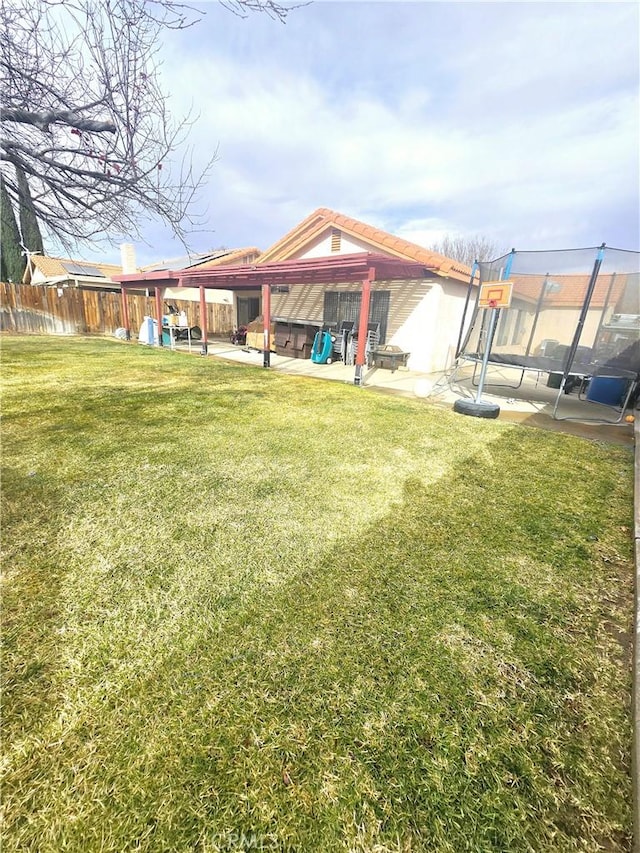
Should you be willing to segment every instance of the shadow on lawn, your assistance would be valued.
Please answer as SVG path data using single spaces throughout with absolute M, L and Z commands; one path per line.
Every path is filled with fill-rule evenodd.
M 207 667 L 198 676 L 221 696 L 222 732 L 211 732 L 204 749 L 185 757 L 184 778 L 194 797 L 203 796 L 196 768 L 216 754 L 215 768 L 235 791 L 250 788 L 248 799 L 233 807 L 236 831 L 249 827 L 268 838 L 274 827 L 258 821 L 249 804 L 268 799 L 283 830 L 292 820 L 303 829 L 299 849 L 316 850 L 342 826 L 346 850 L 349 820 L 371 832 L 368 843 L 415 850 L 464 850 L 550 850 L 587 842 L 617 851 L 630 850 L 629 702 L 630 684 L 628 652 L 606 628 L 606 621 L 631 626 L 632 580 L 629 534 L 615 522 L 609 508 L 629 501 L 627 470 L 596 479 L 589 458 L 608 451 L 586 443 L 549 461 L 547 450 L 569 439 L 510 430 L 448 478 L 429 486 L 408 480 L 403 500 L 355 539 L 343 542 L 280 587 L 262 589 L 248 606 L 226 620 L 215 677 Z M 505 460 L 526 460 L 531 477 L 513 486 L 513 467 Z M 204 635 L 193 651 L 193 661 L 208 660 L 213 639 Z M 333 767 L 342 803 L 336 806 L 326 792 Z
M 631 535 L 619 525 L 630 497 L 628 451 L 527 430 L 478 424 L 488 442 L 450 474 L 429 485 L 408 479 L 402 499 L 357 535 L 337 542 L 301 571 L 284 566 L 272 586 L 256 581 L 226 599 L 202 595 L 188 640 L 166 649 L 146 672 L 136 672 L 134 651 L 128 683 L 105 689 L 86 725 L 52 754 L 32 753 L 33 777 L 58 773 L 60 764 L 78 769 L 65 783 L 75 820 L 59 824 L 67 849 L 130 850 L 142 837 L 147 850 L 207 849 L 202 839 L 251 833 L 273 851 L 390 850 L 516 851 L 570 849 L 630 850 L 629 654 L 606 629 L 606 620 L 629 627 L 632 613 Z M 64 571 L 61 548 L 44 554 L 36 537 L 24 557 L 17 554 L 12 606 L 25 630 L 9 632 L 9 648 L 17 663 L 9 695 L 13 708 L 5 723 L 12 735 L 59 711 L 48 672 L 56 667 L 57 590 Z M 56 484 L 10 472 L 2 487 L 14 529 L 29 515 L 45 543 L 57 541 L 63 522 L 56 511 L 65 504 Z M 180 391 L 144 391 L 122 406 L 117 423 L 145 442 L 176 424 Z M 86 399 L 68 397 L 95 432 L 104 393 Z M 48 832 L 46 803 L 32 800 L 32 850 Z M 239 395 L 232 387 L 201 392 L 226 411 L 237 406 Z M 53 451 L 65 426 L 62 412 L 54 411 L 48 434 Z M 620 461 L 601 476 L 598 460 L 611 454 Z M 145 420 L 145 406 L 150 397 L 162 406 Z M 211 424 L 211 408 L 204 408 L 201 423 Z M 261 569 L 256 542 L 256 577 Z

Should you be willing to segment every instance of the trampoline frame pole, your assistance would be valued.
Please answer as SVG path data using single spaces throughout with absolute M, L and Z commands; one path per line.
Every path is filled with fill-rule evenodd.
M 462 316 L 456 350 L 455 358 L 457 359 L 461 353 L 464 328 L 465 322 L 473 285 L 476 274 L 479 270 L 479 263 L 476 259 L 472 267 L 464 306 Z
M 605 256 L 606 244 L 602 243 L 598 250 L 578 321 L 572 342 L 568 351 L 555 404 L 553 409 L 552 416 L 555 420 L 558 411 L 560 400 L 564 392 L 567 380 L 570 373 L 580 341 L 593 294 L 601 267 Z

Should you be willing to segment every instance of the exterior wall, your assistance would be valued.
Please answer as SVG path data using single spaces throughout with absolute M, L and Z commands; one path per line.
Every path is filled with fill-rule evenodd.
M 164 297 L 165 301 L 175 301 L 200 302 L 200 293 L 199 288 L 184 287 L 182 288 L 166 288 Z M 210 304 L 233 305 L 233 291 L 210 289 L 205 288 L 205 301 Z
M 371 290 L 390 291 L 390 299 L 386 343 L 396 345 L 411 354 L 408 363 L 410 369 L 423 372 L 433 372 L 446 369 L 453 363 L 462 314 L 467 291 L 466 284 L 435 278 L 412 281 L 397 281 L 375 282 Z M 360 292 L 362 284 L 291 286 L 288 294 L 272 294 L 271 309 L 273 318 L 307 322 L 319 325 L 323 323 L 324 295 L 327 291 L 341 291 Z
M 371 244 L 364 241 L 360 241 L 353 237 L 342 232 L 340 238 L 340 252 L 332 252 L 331 247 L 332 235 L 331 228 L 313 242 L 307 245 L 300 251 L 291 255 L 291 259 L 323 257 L 329 257 L 344 254 L 350 254 L 360 252 L 365 252 L 378 251 Z
M 289 293 L 283 294 L 271 293 L 271 314 L 272 318 L 296 321 L 308 321 L 315 324 L 321 325 L 323 321 L 324 295 L 325 291 L 330 289 L 355 291 L 360 289 L 359 285 L 346 285 L 330 288 L 324 285 L 290 285 Z
M 324 295 L 328 291 L 361 292 L 362 286 L 359 282 L 350 284 L 322 285 L 292 285 L 288 294 L 272 294 L 271 311 L 273 317 L 296 321 L 308 321 L 315 324 L 321 325 L 323 321 Z M 371 290 L 390 291 L 390 303 L 387 330 L 387 344 L 407 320 L 433 286 L 433 282 L 424 281 L 397 281 L 375 282 Z
M 444 279 L 434 279 L 429 290 L 418 304 L 410 312 L 388 343 L 399 345 L 402 350 L 412 353 L 407 363 L 410 369 L 422 372 L 438 372 L 446 369 L 453 364 L 468 287 L 462 283 Z
M 531 352 L 534 352 L 540 341 L 545 338 L 558 340 L 562 344 L 570 344 L 575 333 L 580 314 L 580 308 L 555 308 L 541 312 L 536 330 L 534 345 Z M 589 310 L 586 316 L 580 344 L 586 346 L 592 346 L 595 341 L 595 337 L 602 314 L 602 308 Z
M 43 273 L 36 267 L 32 267 L 31 282 L 33 285 L 38 284 L 46 283 L 47 279 Z
M 437 320 L 437 331 L 435 337 L 438 341 L 435 356 L 435 365 L 432 370 L 448 369 L 454 364 L 462 319 L 469 288 L 468 283 L 459 282 L 454 280 L 442 279 L 442 298 L 440 302 Z M 472 307 L 475 294 L 475 289 L 470 296 L 470 306 Z M 470 317 L 468 312 L 466 321 L 468 324 Z

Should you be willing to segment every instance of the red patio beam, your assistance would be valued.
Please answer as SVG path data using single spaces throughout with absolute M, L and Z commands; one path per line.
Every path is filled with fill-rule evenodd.
M 235 290 L 260 288 L 264 283 L 301 285 L 361 282 L 368 274 L 369 268 L 375 270 L 377 280 L 388 279 L 419 279 L 435 268 L 415 262 L 373 253 L 357 253 L 326 258 L 297 259 L 263 264 L 231 265 L 180 271 L 160 271 L 124 276 L 116 276 L 113 278 L 130 288 L 138 289 L 161 284 L 166 287 L 203 287 Z
M 363 280 L 359 320 L 355 375 L 354 380 L 354 385 L 362 385 L 363 375 L 363 368 L 366 356 L 366 345 L 368 333 L 368 326 L 371 286 L 372 282 L 375 280 L 376 270 L 370 267 L 367 277 Z

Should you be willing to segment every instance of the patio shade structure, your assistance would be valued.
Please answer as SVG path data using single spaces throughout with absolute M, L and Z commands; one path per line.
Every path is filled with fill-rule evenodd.
M 362 295 L 358 327 L 359 331 L 354 384 L 362 384 L 371 288 L 375 281 L 423 279 L 434 269 L 423 264 L 375 253 L 364 252 L 332 257 L 298 259 L 260 264 L 217 266 L 205 269 L 191 269 L 179 271 L 164 270 L 116 276 L 112 278 L 121 284 L 124 326 L 130 338 L 130 328 L 127 295 L 132 292 L 154 288 L 158 330 L 162 329 L 163 301 L 165 288 L 198 288 L 200 292 L 200 319 L 203 336 L 202 355 L 207 354 L 207 336 L 205 294 L 206 289 L 218 289 L 236 291 L 261 289 L 264 325 L 263 367 L 270 367 L 271 286 L 287 285 L 291 287 L 315 284 L 324 285 L 362 283 Z M 158 334 L 158 345 L 162 346 L 162 335 Z

